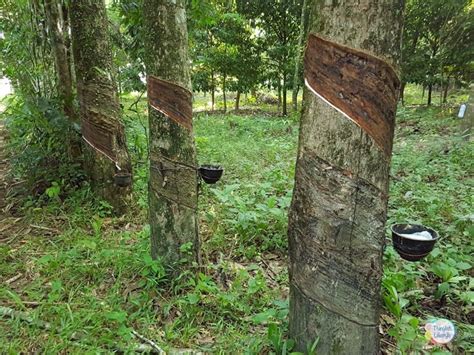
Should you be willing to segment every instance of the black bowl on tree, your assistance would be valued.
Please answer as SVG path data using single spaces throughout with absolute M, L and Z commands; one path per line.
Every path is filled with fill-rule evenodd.
M 219 181 L 223 174 L 223 169 L 221 166 L 217 165 L 201 165 L 198 170 L 199 174 L 206 184 L 214 184 L 218 181 Z
M 114 181 L 117 186 L 122 187 L 126 187 L 130 185 L 132 181 L 132 176 L 130 173 L 126 172 L 119 172 L 114 175 Z
M 391 226 L 393 246 L 399 255 L 404 259 L 408 261 L 417 261 L 422 259 L 428 255 L 433 249 L 439 237 L 437 232 L 431 228 L 422 225 L 412 224 L 395 224 Z

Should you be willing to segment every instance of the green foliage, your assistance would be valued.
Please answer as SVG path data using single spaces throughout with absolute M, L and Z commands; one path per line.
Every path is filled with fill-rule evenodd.
M 420 352 L 428 344 L 420 329 L 431 316 L 460 321 L 466 317 L 472 304 L 472 279 L 469 275 L 471 268 L 471 256 L 474 251 L 472 240 L 472 220 L 471 213 L 473 204 L 472 183 L 468 172 L 472 170 L 473 152 L 469 144 L 461 138 L 459 132 L 459 122 L 455 118 L 455 112 L 449 109 L 401 108 L 398 113 L 392 172 L 392 178 L 388 225 L 399 222 L 408 222 L 425 224 L 437 230 L 441 237 L 432 253 L 424 260 L 418 263 L 409 263 L 401 261 L 390 245 L 385 252 L 385 268 L 383 284 L 383 293 L 384 305 L 390 315 L 388 334 L 394 338 L 400 351 L 407 353 Z M 455 345 L 464 349 L 470 349 L 469 341 L 458 335 L 454 341 Z
M 128 109 L 136 98 L 128 94 L 123 101 L 128 137 L 135 168 L 134 187 L 138 205 L 124 218 L 111 217 L 111 207 L 96 199 L 87 186 L 73 191 L 59 200 L 52 196 L 46 206 L 26 209 L 26 225 L 45 225 L 61 231 L 52 235 L 36 230 L 27 231 L 19 240 L 0 244 L 0 274 L 3 282 L 21 273 L 20 281 L 0 285 L 0 303 L 29 312 L 33 318 L 48 321 L 58 333 L 48 332 L 15 319 L 0 320 L 0 352 L 16 353 L 33 349 L 38 352 L 111 352 L 119 348 L 132 352 L 137 340 L 130 337 L 132 329 L 156 342 L 166 350 L 189 348 L 212 353 L 291 354 L 293 341 L 288 338 L 288 276 L 286 270 L 286 214 L 293 184 L 297 136 L 297 120 L 269 116 L 199 115 L 194 118 L 199 163 L 220 163 L 225 169 L 222 180 L 214 186 L 201 185 L 199 203 L 203 266 L 170 279 L 160 261 L 149 256 L 149 230 L 146 213 L 146 195 L 148 178 L 145 99 Z M 405 221 L 423 223 L 439 231 L 441 238 L 433 252 L 422 263 L 403 262 L 390 245 L 386 248 L 382 296 L 385 308 L 382 327 L 384 339 L 397 347 L 385 350 L 395 353 L 439 353 L 447 348 L 428 349 L 422 326 L 432 317 L 447 318 L 455 322 L 458 333 L 452 345 L 452 352 L 472 352 L 472 329 L 468 318 L 472 308 L 473 281 L 470 275 L 472 248 L 472 179 L 469 174 L 472 169 L 473 153 L 469 143 L 459 138 L 459 121 L 453 118 L 455 112 L 437 108 L 404 108 L 399 112 L 394 151 L 388 224 Z M 305 349 L 308 354 L 317 353 L 317 339 Z M 72 334 L 81 334 L 81 341 L 70 341 Z M 54 179 L 60 189 L 62 195 L 62 179 Z
M 53 101 L 40 98 L 34 101 L 27 101 L 18 96 L 9 98 L 7 109 L 2 115 L 6 118 L 6 123 L 9 133 L 9 147 L 12 157 L 13 173 L 18 177 L 26 181 L 26 186 L 38 196 L 45 192 L 48 198 L 57 198 L 63 192 L 77 186 L 83 179 L 83 174 L 78 163 L 71 156 L 71 147 L 64 142 L 78 142 L 78 127 L 73 127 L 61 111 L 57 108 L 58 104 Z
M 435 85 L 446 86 L 452 81 L 459 85 L 464 81 L 472 81 L 474 53 L 473 44 L 474 16 L 474 11 L 469 0 L 434 0 L 430 1 L 416 0 L 409 0 L 406 5 L 404 33 L 402 52 L 402 81 L 431 86 Z

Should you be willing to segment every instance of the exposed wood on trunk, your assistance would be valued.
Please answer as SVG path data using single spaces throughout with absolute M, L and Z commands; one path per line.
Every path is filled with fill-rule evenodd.
M 120 109 L 116 86 L 112 79 L 112 51 L 108 31 L 108 23 L 104 0 L 76 0 L 71 3 L 71 20 L 74 60 L 83 136 L 86 142 L 84 165 L 93 183 L 94 188 L 100 196 L 108 201 L 115 209 L 116 213 L 123 213 L 131 198 L 131 187 L 119 187 L 114 184 L 114 176 L 120 166 L 121 172 L 131 172 L 132 168 L 127 149 L 124 128 L 120 118 Z
M 187 89 L 168 81 L 162 80 L 152 75 L 148 75 L 147 80 L 147 87 L 149 107 L 159 111 L 167 116 L 176 123 L 188 129 L 192 129 L 192 93 Z
M 369 134 L 383 151 L 390 157 L 393 138 L 395 114 L 400 82 L 392 67 L 382 60 L 367 53 L 337 44 L 312 34 L 308 39 L 308 43 L 305 55 L 305 79 L 309 87 L 328 102 L 337 108 Z
M 294 194 L 289 216 L 290 290 L 290 337 L 296 341 L 296 350 L 303 351 L 319 337 L 317 352 L 323 354 L 377 354 L 379 346 L 378 326 L 380 309 L 380 282 L 382 274 L 382 259 L 390 161 L 389 153 L 392 143 L 392 134 L 382 133 L 388 142 L 379 141 L 386 149 L 380 149 L 370 135 L 336 109 L 306 88 L 304 95 L 304 108 L 301 122 Z M 311 0 L 311 11 L 318 16 L 312 19 L 310 31 L 330 41 L 379 58 L 397 69 L 400 47 L 403 0 L 349 0 L 343 1 Z M 360 86 L 353 91 L 364 90 L 372 99 L 368 104 L 372 105 L 377 93 L 367 91 L 365 77 L 360 79 Z M 387 124 L 382 130 L 393 131 L 394 115 L 393 107 L 389 107 L 392 117 L 386 117 Z M 368 119 L 379 122 L 379 110 L 371 110 Z M 378 88 L 372 84 L 371 91 Z
M 192 262 L 199 262 L 199 240 L 197 218 L 197 189 L 196 158 L 190 107 L 180 103 L 175 108 L 180 119 L 173 119 L 166 113 L 153 109 L 155 99 L 170 103 L 171 99 L 166 91 L 161 90 L 155 93 L 149 85 L 149 95 L 151 99 L 149 108 L 150 148 L 149 213 L 151 231 L 151 251 L 154 258 L 159 257 L 167 267 L 172 268 L 176 274 L 189 267 Z M 188 56 L 188 40 L 186 20 L 186 0 L 171 1 L 167 0 L 145 0 L 143 5 L 145 30 L 145 62 L 148 80 L 154 77 L 173 86 L 186 102 L 191 85 Z

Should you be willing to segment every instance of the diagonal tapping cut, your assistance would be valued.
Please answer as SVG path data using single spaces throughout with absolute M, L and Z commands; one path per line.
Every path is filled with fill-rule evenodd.
M 356 124 L 370 136 L 387 157 L 391 155 L 395 115 L 399 93 L 400 81 L 394 69 L 387 63 L 381 59 L 362 51 L 347 47 L 324 39 L 310 33 L 304 59 L 305 73 L 305 84 L 312 92 Z
M 162 113 L 176 123 L 190 130 L 192 129 L 192 92 L 181 86 L 168 81 L 163 80 L 151 75 L 147 76 L 147 87 L 149 106 Z

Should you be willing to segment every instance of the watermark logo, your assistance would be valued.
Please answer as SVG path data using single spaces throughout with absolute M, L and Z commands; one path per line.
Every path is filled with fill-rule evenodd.
M 431 340 L 435 344 L 446 344 L 453 340 L 455 336 L 455 329 L 454 325 L 451 321 L 444 319 L 437 319 L 439 320 L 434 320 L 430 322 L 425 325 L 426 337 Z

